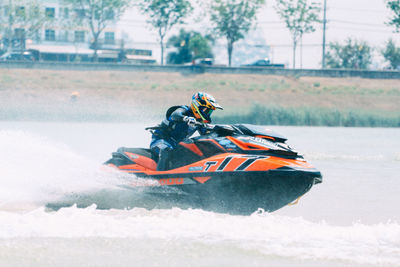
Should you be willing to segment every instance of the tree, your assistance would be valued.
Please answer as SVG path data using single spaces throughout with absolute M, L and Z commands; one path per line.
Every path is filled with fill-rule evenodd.
M 214 58 L 209 44 L 210 40 L 210 36 L 203 37 L 200 33 L 193 31 L 186 32 L 184 29 L 181 29 L 179 35 L 175 35 L 171 37 L 168 41 L 168 45 L 171 45 L 177 49 L 177 51 L 169 53 L 167 58 L 167 62 L 171 64 L 181 64 L 186 63 L 198 58 Z
M 279 15 L 284 21 L 292 36 L 293 48 L 293 69 L 296 65 L 296 51 L 298 42 L 301 41 L 304 34 L 313 32 L 316 30 L 314 26 L 315 23 L 320 23 L 319 13 L 321 12 L 321 8 L 319 3 L 311 2 L 309 5 L 308 0 L 277 0 L 277 3 L 275 7 Z
M 76 19 L 78 24 L 88 24 L 92 35 L 93 39 L 91 46 L 94 50 L 94 55 L 93 60 L 97 62 L 97 52 L 100 47 L 99 42 L 99 38 L 101 34 L 106 27 L 120 18 L 131 2 L 128 0 L 65 0 L 74 10 L 79 10 L 79 14 Z
M 191 32 L 186 32 L 185 30 L 181 29 L 179 35 L 175 35 L 171 37 L 168 41 L 168 45 L 171 45 L 177 49 L 177 50 L 178 51 L 169 53 L 167 57 L 167 63 L 172 64 L 181 64 L 189 62 L 192 60 L 192 56 L 191 52 L 189 48 L 189 44 L 191 36 Z
M 326 56 L 327 61 L 327 65 L 331 68 L 336 68 L 359 69 L 367 69 L 371 62 L 372 56 L 371 54 L 372 50 L 366 42 L 362 41 L 353 40 L 349 38 L 343 46 L 337 42 L 329 44 L 329 50 Z
M 400 32 L 400 0 L 386 0 L 386 4 L 389 9 L 393 12 L 392 16 L 389 21 L 388 24 L 394 26 L 396 30 L 396 32 Z
M 0 16 L 0 28 L 2 32 L 3 42 L 9 51 L 14 48 L 19 48 L 22 52 L 25 48 L 25 42 L 27 38 L 39 38 L 38 32 L 48 19 L 43 10 L 44 10 L 38 1 L 7 0 L 9 2 L 1 6 L 3 9 Z
M 161 64 L 164 65 L 164 39 L 169 30 L 175 25 L 183 23 L 184 18 L 193 10 L 191 3 L 187 0 L 142 0 L 139 8 L 149 17 L 147 21 L 150 24 L 158 31 L 159 38 L 161 51 Z
M 212 47 L 211 49 L 210 43 L 213 44 L 214 40 L 211 35 L 202 36 L 200 33 L 194 32 L 190 40 L 189 45 L 189 49 L 192 51 L 193 59 L 202 58 L 214 58 L 214 56 L 212 52 Z
M 393 69 L 397 69 L 400 65 L 400 47 L 396 47 L 394 42 L 391 38 L 387 43 L 385 49 L 381 51 L 381 52 L 387 62 L 388 61 L 390 64 L 390 68 Z
M 234 43 L 244 38 L 245 34 L 249 31 L 255 19 L 256 13 L 264 2 L 264 0 L 211 0 L 208 9 L 211 21 L 213 24 L 213 29 L 217 36 L 225 37 L 227 42 L 228 62 L 229 66 L 231 66 L 232 58 L 232 54 L 234 47 Z

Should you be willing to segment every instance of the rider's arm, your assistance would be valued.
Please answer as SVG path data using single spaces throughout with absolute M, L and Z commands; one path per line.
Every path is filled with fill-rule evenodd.
M 208 131 L 205 127 L 201 126 L 198 126 L 197 128 L 197 132 L 198 131 L 200 135 L 204 135 L 208 133 Z
M 171 114 L 170 119 L 171 120 L 177 122 L 183 121 L 184 116 L 185 117 L 184 113 L 187 111 L 183 108 L 178 108 Z

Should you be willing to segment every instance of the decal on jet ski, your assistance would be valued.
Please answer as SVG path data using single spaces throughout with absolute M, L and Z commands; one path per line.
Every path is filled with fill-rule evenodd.
M 236 171 L 243 171 L 245 170 L 252 164 L 256 161 L 260 159 L 266 159 L 270 157 L 268 156 L 251 155 L 249 156 L 230 156 L 225 158 L 221 163 L 214 161 L 207 162 L 205 163 L 206 167 L 204 171 L 210 171 L 211 166 L 212 166 L 219 164 L 218 169 L 214 170 L 215 171 L 224 171 L 225 169 L 233 159 L 238 159 L 245 158 L 246 160 L 241 163 L 238 167 L 233 170 Z M 236 163 L 234 161 L 231 165 Z
M 211 162 L 207 162 L 205 163 L 206 167 L 204 171 L 207 172 L 210 168 L 212 166 L 217 164 L 217 162 L 215 161 L 209 161 Z
M 207 177 L 193 177 L 193 179 L 194 179 L 198 182 L 202 184 L 209 180 L 211 177 L 209 176 Z
M 232 148 L 231 149 L 236 147 L 232 142 L 226 139 L 224 139 L 218 142 L 218 143 L 224 147 L 224 148 L 228 149 Z
M 268 147 L 273 149 L 277 149 L 279 147 L 275 145 L 274 142 L 261 138 L 257 137 L 248 137 L 250 141 L 252 141 L 256 143 L 260 143 Z
M 202 171 L 203 170 L 203 166 L 192 166 L 194 167 L 189 167 L 189 171 Z
M 225 158 L 221 164 L 217 169 L 217 171 L 223 171 L 224 169 L 227 165 L 232 159 L 234 157 L 229 157 Z
M 240 166 L 235 169 L 235 171 L 243 171 L 252 164 L 256 161 L 260 159 L 265 159 L 270 157 L 267 156 L 243 156 L 243 158 L 247 158 Z
M 161 185 L 179 185 L 184 183 L 184 178 L 167 178 L 165 179 L 159 179 L 160 186 Z

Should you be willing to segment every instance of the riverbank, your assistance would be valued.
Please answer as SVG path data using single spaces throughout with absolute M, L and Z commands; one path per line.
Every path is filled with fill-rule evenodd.
M 0 120 L 113 121 L 131 121 L 158 120 L 170 105 L 187 104 L 194 91 L 206 91 L 214 95 L 224 107 L 224 111 L 215 112 L 216 121 L 226 122 L 241 121 L 252 123 L 294 125 L 364 126 L 373 126 L 396 127 L 400 126 L 400 86 L 398 80 L 386 80 L 351 78 L 290 77 L 266 75 L 226 74 L 213 74 L 183 75 L 179 73 L 108 71 L 76 71 L 20 69 L 0 69 Z

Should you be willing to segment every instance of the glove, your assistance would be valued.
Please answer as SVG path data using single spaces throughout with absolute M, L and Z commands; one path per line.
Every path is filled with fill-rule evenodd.
M 197 123 L 196 119 L 194 117 L 186 116 L 183 118 L 184 123 L 185 122 L 190 126 L 195 126 Z

